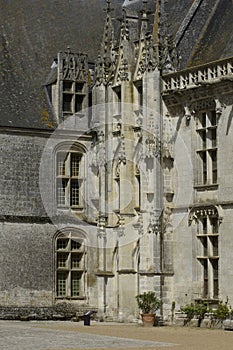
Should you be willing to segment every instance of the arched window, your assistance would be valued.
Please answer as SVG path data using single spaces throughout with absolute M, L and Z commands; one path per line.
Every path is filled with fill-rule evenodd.
M 75 232 L 69 231 L 64 231 L 57 234 L 55 241 L 55 268 L 56 274 L 55 278 L 56 284 L 55 289 L 57 298 L 78 298 L 82 299 L 85 298 L 86 265 L 86 249 L 85 238 L 83 234 Z
M 74 209 L 83 207 L 83 189 L 84 167 L 83 152 L 78 148 L 73 146 L 68 150 L 64 147 L 59 149 L 56 153 L 56 203 L 58 208 L 70 208 Z

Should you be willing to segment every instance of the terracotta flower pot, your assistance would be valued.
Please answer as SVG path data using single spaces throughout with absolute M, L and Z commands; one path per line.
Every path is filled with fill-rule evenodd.
M 153 327 L 155 320 L 155 314 L 141 314 L 142 319 L 143 323 L 143 326 L 146 327 Z

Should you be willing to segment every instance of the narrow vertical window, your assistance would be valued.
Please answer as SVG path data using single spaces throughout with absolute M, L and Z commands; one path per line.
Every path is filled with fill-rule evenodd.
M 118 86 L 113 88 L 113 94 L 114 110 L 114 115 L 120 115 L 121 113 L 122 94 L 121 93 L 121 86 Z
M 207 185 L 216 184 L 218 176 L 217 169 L 217 126 L 216 111 L 209 111 L 207 112 L 203 112 L 199 117 L 197 123 L 197 132 L 199 140 L 198 141 L 199 147 L 197 153 L 199 160 L 199 171 L 200 177 L 198 180 L 198 184 L 203 185 Z
M 199 218 L 199 228 L 198 232 L 197 237 L 199 241 L 199 254 L 197 258 L 200 263 L 202 267 L 203 283 L 203 298 L 208 298 L 212 299 L 214 298 L 218 298 L 218 291 L 219 287 L 218 274 L 219 254 L 218 243 L 218 220 L 216 216 L 207 215 Z

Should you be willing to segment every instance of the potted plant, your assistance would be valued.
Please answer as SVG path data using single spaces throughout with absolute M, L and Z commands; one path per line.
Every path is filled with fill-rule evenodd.
M 148 291 L 137 295 L 136 298 L 138 306 L 142 313 L 141 314 L 142 319 L 144 327 L 145 326 L 153 326 L 155 321 L 156 312 L 160 307 L 162 305 L 162 301 L 157 297 L 155 292 L 151 291 Z

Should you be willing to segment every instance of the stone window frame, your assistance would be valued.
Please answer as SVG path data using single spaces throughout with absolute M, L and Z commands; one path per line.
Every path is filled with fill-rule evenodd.
M 55 299 L 86 299 L 86 292 L 87 288 L 86 284 L 87 278 L 87 243 L 85 234 L 79 230 L 71 228 L 66 228 L 56 233 L 54 240 L 54 263 L 55 279 L 54 277 L 55 285 Z
M 219 244 L 219 228 L 222 221 L 222 210 L 220 206 L 208 205 L 210 206 L 196 207 L 191 209 L 189 213 L 189 226 L 194 221 L 196 225 L 196 241 L 197 245 L 196 254 L 196 260 L 199 266 L 202 278 L 202 298 L 210 300 L 218 300 L 219 296 L 219 267 L 220 263 Z
M 218 182 L 218 165 L 217 167 L 218 159 L 218 153 L 217 130 L 217 119 L 218 121 L 216 110 L 214 109 L 207 110 L 203 110 L 198 112 L 196 118 L 197 147 L 196 151 L 197 159 L 197 176 L 195 180 L 195 185 L 200 186 L 216 186 Z
M 84 81 L 63 80 L 62 83 L 62 110 L 63 116 L 68 116 L 79 113 L 82 113 L 83 106 L 83 102 L 86 95 L 86 92 L 85 81 Z
M 64 144 L 59 144 L 55 151 L 54 158 L 54 169 L 55 187 L 54 196 L 56 208 L 60 210 L 83 210 L 84 206 L 85 190 L 84 184 L 85 176 L 85 152 L 84 148 L 80 145 L 75 143 L 71 145 L 72 144 L 62 143 Z M 63 165 L 61 166 L 60 162 L 63 162 Z M 75 163 L 75 157 L 77 160 Z

